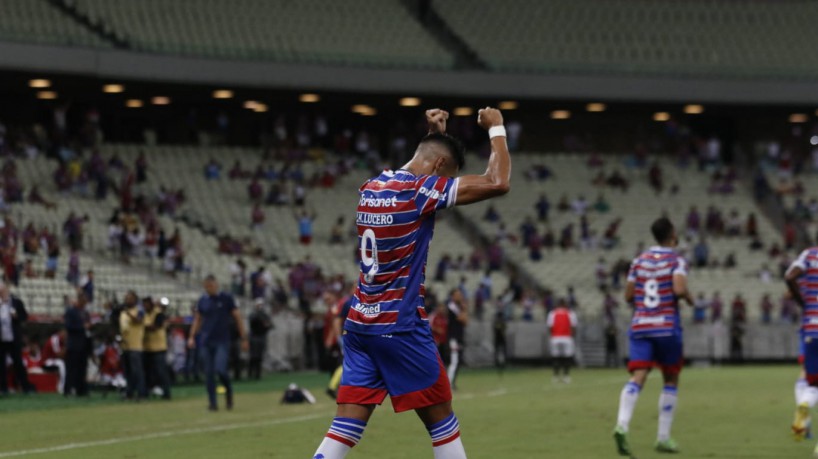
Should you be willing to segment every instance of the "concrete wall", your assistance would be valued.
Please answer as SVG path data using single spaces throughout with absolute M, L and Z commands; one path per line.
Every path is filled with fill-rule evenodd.
M 798 327 L 790 324 L 749 324 L 743 339 L 743 356 L 745 360 L 796 360 L 799 352 Z M 301 320 L 296 318 L 286 318 L 276 317 L 275 328 L 268 337 L 268 369 L 302 368 L 303 364 L 303 353 L 304 345 Z M 699 325 L 687 324 L 684 329 L 684 355 L 687 360 L 720 361 L 730 358 L 729 328 L 724 324 L 709 324 Z M 550 358 L 547 328 L 543 322 L 510 322 L 507 328 L 508 358 L 515 360 L 544 363 Z M 467 328 L 466 341 L 466 361 L 469 366 L 477 367 L 493 365 L 494 354 L 492 324 L 488 321 L 480 322 L 472 321 Z M 589 321 L 579 330 L 577 356 L 580 364 L 586 366 L 601 366 L 604 354 L 604 338 L 601 324 Z M 628 355 L 628 338 L 624 331 L 619 335 L 619 355 L 624 358 Z M 626 330 L 624 322 L 620 330 Z
M 422 71 L 367 69 L 351 67 L 330 67 L 311 65 L 219 60 L 181 57 L 120 50 L 105 50 L 0 42 L 0 69 L 40 72 L 59 72 L 108 78 L 164 81 L 181 83 L 220 84 L 256 87 L 351 91 L 374 93 L 418 94 L 499 98 L 505 97 L 555 99 L 701 102 L 708 103 L 789 103 L 802 105 L 818 103 L 818 81 L 790 81 L 671 78 L 637 78 L 625 77 L 488 73 L 475 71 Z

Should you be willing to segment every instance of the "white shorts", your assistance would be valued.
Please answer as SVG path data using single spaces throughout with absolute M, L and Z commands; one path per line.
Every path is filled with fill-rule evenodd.
M 575 343 L 573 337 L 552 337 L 550 340 L 550 351 L 551 357 L 573 357 L 575 352 Z

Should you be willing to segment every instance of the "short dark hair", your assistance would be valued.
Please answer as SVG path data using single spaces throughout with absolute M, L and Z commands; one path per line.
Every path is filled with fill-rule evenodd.
M 651 226 L 651 231 L 657 243 L 661 243 L 660 244 L 668 242 L 674 230 L 674 227 L 671 221 L 667 217 L 663 217 L 656 220 Z
M 465 166 L 465 147 L 459 140 L 454 137 L 444 133 L 429 133 L 419 142 L 421 144 L 434 142 L 443 146 L 447 149 L 460 170 L 462 170 Z

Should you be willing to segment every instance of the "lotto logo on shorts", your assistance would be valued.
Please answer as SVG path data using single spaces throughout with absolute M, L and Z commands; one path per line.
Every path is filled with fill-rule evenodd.
M 312 458 L 315 459 L 325 459 L 325 457 L 324 455 L 319 453 L 319 454 L 316 455 Z

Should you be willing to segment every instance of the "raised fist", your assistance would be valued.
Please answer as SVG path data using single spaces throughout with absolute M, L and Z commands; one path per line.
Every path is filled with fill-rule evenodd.
M 445 133 L 446 129 L 446 123 L 450 113 L 440 109 L 431 109 L 426 111 L 426 118 L 430 133 Z
M 478 125 L 487 130 L 495 126 L 503 126 L 503 118 L 501 112 L 497 109 L 487 107 L 479 110 L 478 115 Z

